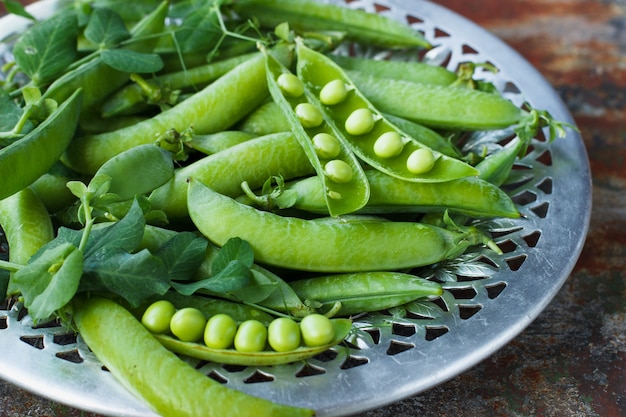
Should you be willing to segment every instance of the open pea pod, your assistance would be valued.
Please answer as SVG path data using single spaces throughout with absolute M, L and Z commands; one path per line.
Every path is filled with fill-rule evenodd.
M 235 351 L 235 349 L 214 349 L 199 343 L 184 342 L 167 335 L 155 335 L 156 339 L 160 342 L 168 349 L 174 352 L 194 358 L 223 364 L 249 366 L 267 366 L 285 364 L 293 362 L 305 360 L 321 353 L 342 342 L 349 333 L 352 327 L 352 322 L 348 319 L 332 319 L 336 336 L 334 340 L 327 344 L 319 346 L 313 347 L 302 346 L 292 351 L 284 352 L 269 351 L 264 351 L 252 353 Z
M 66 100 L 44 121 L 22 138 L 8 146 L 0 150 L 0 178 L 2 178 L 2 186 L 0 190 L 0 200 L 12 195 L 31 184 L 50 169 L 54 165 L 70 143 L 73 137 L 78 121 L 83 94 L 81 89 L 77 90 Z
M 329 120 L 333 120 L 337 132 L 344 138 L 345 142 L 358 157 L 371 166 L 389 175 L 409 181 L 419 181 L 438 182 L 478 175 L 478 170 L 462 161 L 443 154 L 420 142 L 419 138 L 410 136 L 388 120 L 356 87 L 342 68 L 328 57 L 305 46 L 302 41 L 297 41 L 297 75 L 304 83 L 306 89 L 312 93 L 312 98 Z
M 353 153 L 342 141 L 335 139 L 337 135 L 332 125 L 322 118 L 322 114 L 310 102 L 309 96 L 304 90 L 300 89 L 299 81 L 291 72 L 268 52 L 266 52 L 266 59 L 268 86 L 272 97 L 282 110 L 296 138 L 304 150 L 311 163 L 322 180 L 326 202 L 331 216 L 337 216 L 357 211 L 365 205 L 369 198 L 369 186 L 362 167 Z M 323 145 L 316 145 L 317 138 L 322 138 Z M 328 144 L 323 138 L 329 138 L 332 143 Z M 284 82 L 285 78 L 291 81 Z

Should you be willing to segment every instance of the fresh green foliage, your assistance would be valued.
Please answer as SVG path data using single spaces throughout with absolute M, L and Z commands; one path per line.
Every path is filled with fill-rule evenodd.
M 159 71 L 163 67 L 163 63 L 161 59 L 158 55 L 138 52 L 124 49 L 108 49 L 101 52 L 101 57 L 106 64 L 117 70 L 132 73 L 150 73 Z
M 126 27 L 124 22 L 120 15 L 115 12 L 111 9 L 103 8 L 98 8 L 93 11 L 90 19 L 84 31 L 84 35 L 86 39 L 95 44 L 102 49 L 114 47 L 123 41 L 128 39 L 132 36 Z
M 30 14 L 20 2 L 15 0 L 0 0 L 0 2 L 4 5 L 6 9 L 9 13 L 24 17 L 25 18 L 33 20 L 36 20 L 36 18 Z
M 37 23 L 20 37 L 16 43 L 13 50 L 17 64 L 23 72 L 27 74 L 35 86 L 44 85 L 63 73 L 67 67 L 75 61 L 77 57 L 76 43 L 78 34 L 78 23 L 75 15 L 71 13 L 63 13 Z

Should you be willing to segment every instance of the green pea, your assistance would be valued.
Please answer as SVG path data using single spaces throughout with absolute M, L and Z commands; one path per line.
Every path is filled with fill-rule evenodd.
M 319 94 L 320 102 L 326 105 L 334 105 L 339 103 L 343 101 L 346 97 L 348 91 L 346 85 L 341 79 L 336 79 L 331 81 L 324 85 Z
M 183 341 L 194 342 L 202 339 L 207 321 L 202 312 L 195 308 L 191 307 L 187 307 L 177 311 L 172 317 L 170 321 L 170 330 L 174 336 Z
M 425 148 L 421 148 L 412 152 L 409 156 L 407 160 L 407 169 L 411 172 L 415 174 L 425 173 L 431 170 L 435 163 L 435 159 L 433 153 L 429 149 Z
M 300 327 L 303 340 L 306 346 L 318 346 L 326 344 L 333 340 L 335 336 L 335 329 L 330 319 L 324 315 L 318 314 L 312 314 L 305 317 L 301 320 Z
M 362 135 L 368 133 L 372 130 L 374 126 L 375 120 L 374 116 L 371 110 L 367 108 L 360 108 L 353 111 L 348 117 L 345 122 L 345 129 L 349 134 L 354 135 Z
M 323 117 L 321 112 L 313 105 L 309 103 L 301 103 L 296 106 L 294 110 L 298 119 L 304 128 L 308 128 L 317 127 L 321 125 L 323 121 Z
M 141 321 L 142 323 L 150 332 L 158 334 L 166 333 L 170 328 L 170 323 L 172 318 L 176 312 L 176 308 L 170 301 L 164 300 L 160 300 L 153 303 L 147 308 L 142 316 Z
M 341 149 L 339 141 L 337 138 L 327 133 L 319 133 L 312 138 L 314 148 L 318 156 L 323 159 L 329 159 L 337 157 L 340 153 Z
M 234 341 L 235 335 L 237 332 L 237 325 L 234 319 L 228 314 L 221 313 L 213 316 L 207 322 L 204 332 L 204 342 L 207 347 L 218 349 L 225 349 L 231 347 Z
M 277 79 L 277 83 L 278 85 L 285 95 L 292 97 L 298 97 L 302 95 L 304 91 L 304 87 L 302 81 L 298 77 L 291 73 L 282 73 Z
M 374 144 L 374 151 L 376 155 L 382 158 L 390 158 L 394 157 L 398 155 L 403 151 L 404 143 L 401 135 L 394 131 L 384 133 L 378 138 Z
M 301 340 L 301 332 L 298 323 L 292 319 L 287 317 L 281 317 L 272 321 L 268 327 L 268 341 L 273 350 L 280 352 L 288 352 L 296 349 L 300 346 Z
M 333 181 L 337 183 L 346 183 L 352 180 L 353 175 L 353 171 L 349 164 L 341 160 L 336 159 L 330 161 L 326 163 L 324 167 L 324 171 L 325 175 Z
M 234 339 L 234 346 L 237 351 L 250 353 L 263 351 L 266 345 L 268 332 L 266 327 L 260 322 L 256 320 L 247 320 L 240 324 Z

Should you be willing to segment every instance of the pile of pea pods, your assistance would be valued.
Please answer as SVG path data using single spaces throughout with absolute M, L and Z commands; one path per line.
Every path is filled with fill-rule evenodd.
M 68 3 L 53 16 L 35 24 L 15 41 L 15 61 L 5 62 L 0 105 L 7 117 L 0 119 L 0 223 L 9 247 L 9 261 L 0 261 L 2 295 L 21 301 L 38 320 L 60 317 L 73 323 L 100 360 L 162 414 L 182 407 L 191 415 L 205 415 L 207 404 L 192 401 L 183 407 L 174 398 L 202 397 L 198 390 L 219 390 L 205 382 L 181 383 L 182 394 L 171 394 L 171 384 L 155 385 L 154 370 L 141 360 L 139 373 L 129 371 L 128 361 L 141 355 L 120 355 L 114 352 L 144 352 L 137 344 L 149 344 L 150 356 L 166 362 L 165 369 L 184 373 L 170 351 L 211 361 L 244 365 L 273 365 L 306 359 L 342 342 L 351 330 L 351 318 L 442 295 L 441 283 L 419 274 L 420 269 L 456 258 L 480 245 L 500 251 L 481 225 L 493 218 L 518 218 L 521 214 L 502 187 L 538 129 L 547 126 L 556 138 L 566 126 L 542 111 L 513 104 L 488 83 L 472 79 L 474 66 L 467 64 L 457 71 L 415 60 L 373 59 L 336 52 L 348 44 L 421 55 L 433 46 L 416 29 L 378 14 L 310 0 L 147 1 L 132 8 L 116 7 L 116 0 Z M 155 283 L 111 283 L 124 267 L 109 265 L 97 249 L 118 240 L 116 249 L 153 267 Z M 268 415 L 311 415 L 311 411 L 261 402 Z M 70 51 L 52 60 L 36 55 L 49 35 L 48 47 Z M 493 143 L 467 147 L 467 137 L 495 131 Z M 98 316 L 111 314 L 125 324 L 96 325 Z M 71 284 L 61 287 L 57 282 L 74 271 Z

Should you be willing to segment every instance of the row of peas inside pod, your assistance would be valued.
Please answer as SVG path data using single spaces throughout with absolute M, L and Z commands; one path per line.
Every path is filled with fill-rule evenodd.
M 247 319 L 238 324 L 228 313 L 217 313 L 208 318 L 196 307 L 185 307 L 178 309 L 169 300 L 158 300 L 148 306 L 141 317 L 142 324 L 168 349 L 191 357 L 227 364 L 250 365 L 273 365 L 301 360 L 318 354 L 342 341 L 351 330 L 351 321 L 347 319 L 332 319 L 320 314 L 311 314 L 304 317 L 298 322 L 289 317 L 277 317 L 267 324 L 255 319 Z

